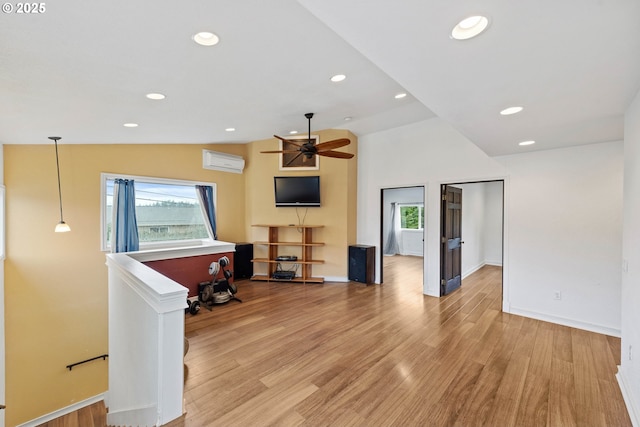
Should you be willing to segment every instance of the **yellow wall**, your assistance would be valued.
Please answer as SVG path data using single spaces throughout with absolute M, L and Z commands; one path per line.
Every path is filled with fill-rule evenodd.
M 323 259 L 326 263 L 313 266 L 313 276 L 334 277 L 348 277 L 348 246 L 356 242 L 356 211 L 357 161 L 355 157 L 349 160 L 320 157 L 319 170 L 311 170 L 291 172 L 279 170 L 279 156 L 275 154 L 263 154 L 259 151 L 279 149 L 279 141 L 274 139 L 253 142 L 249 146 L 249 156 L 252 166 L 248 168 L 246 197 L 247 215 L 247 234 L 249 241 L 267 241 L 267 232 L 265 228 L 253 228 L 251 224 L 273 224 L 278 225 L 299 224 L 306 212 L 305 225 L 323 225 L 324 228 L 312 231 L 314 241 L 325 242 L 324 246 L 313 249 L 313 259 Z M 275 207 L 273 181 L 273 177 L 288 175 L 319 175 L 321 186 L 321 207 L 313 208 Z M 326 130 L 313 133 L 319 135 L 320 143 L 340 138 L 350 138 L 351 144 L 338 150 L 357 154 L 357 137 L 347 130 Z M 255 257 L 266 257 L 266 248 L 257 246 L 253 248 Z M 266 271 L 265 265 L 257 265 L 253 268 L 260 272 Z M 299 237 L 294 236 L 290 239 L 281 236 L 279 240 L 299 241 Z M 287 250 L 295 253 L 295 248 L 282 248 L 284 254 Z
M 6 186 L 7 258 L 5 262 L 6 378 L 6 426 L 12 426 L 31 420 L 107 391 L 107 362 L 100 360 L 66 370 L 66 365 L 108 352 L 107 324 L 107 273 L 104 254 L 100 249 L 100 172 L 202 181 L 217 183 L 217 221 L 220 240 L 235 242 L 267 239 L 250 224 L 264 223 L 284 224 L 297 223 L 296 208 L 275 208 L 273 192 L 273 175 L 321 175 L 322 207 L 308 209 L 305 224 L 320 224 L 326 226 L 314 234 L 314 240 L 325 242 L 325 246 L 314 250 L 314 258 L 325 259 L 325 264 L 312 267 L 314 276 L 346 277 L 348 273 L 347 246 L 356 242 L 356 201 L 357 160 L 321 158 L 318 171 L 292 172 L 278 170 L 278 154 L 260 154 L 261 150 L 278 149 L 277 139 L 272 139 L 243 145 L 226 144 L 198 145 L 59 145 L 64 216 L 73 231 L 60 234 L 52 232 L 59 218 L 54 146 L 50 145 L 4 145 L 4 181 Z M 247 161 L 243 175 L 202 169 L 202 148 L 240 155 Z M 345 137 L 353 142 L 340 150 L 357 154 L 357 138 L 347 130 L 317 131 L 321 142 Z
M 217 217 L 220 240 L 245 241 L 244 206 L 245 175 L 206 170 L 202 168 L 202 148 L 246 156 L 247 145 L 59 145 L 64 216 L 73 231 L 59 234 L 53 232 L 59 216 L 54 146 L 50 145 L 4 145 L 4 177 L 6 188 L 7 256 L 5 264 L 6 376 L 6 425 L 11 426 L 28 421 L 107 391 L 107 362 L 100 360 L 66 370 L 66 365 L 108 352 L 107 325 L 107 273 L 104 254 L 100 249 L 100 172 L 194 180 L 217 183 L 218 195 Z

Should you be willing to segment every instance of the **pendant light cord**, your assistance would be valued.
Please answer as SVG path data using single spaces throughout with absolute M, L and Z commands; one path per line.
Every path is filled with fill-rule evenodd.
M 60 221 L 63 222 L 63 210 L 62 203 L 61 190 L 60 169 L 59 165 L 58 148 L 57 141 L 61 138 L 55 137 L 54 138 L 53 137 L 55 144 L 56 160 L 57 173 L 58 185 L 59 195 L 60 217 Z

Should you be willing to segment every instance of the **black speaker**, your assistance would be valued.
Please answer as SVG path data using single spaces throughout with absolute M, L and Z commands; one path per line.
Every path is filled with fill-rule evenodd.
M 369 284 L 374 283 L 375 269 L 375 246 L 353 245 L 349 247 L 349 280 Z
M 233 272 L 234 278 L 238 280 L 251 278 L 253 274 L 253 263 L 251 262 L 253 258 L 253 245 L 250 243 L 236 243 L 236 251 L 234 255 L 234 263 Z

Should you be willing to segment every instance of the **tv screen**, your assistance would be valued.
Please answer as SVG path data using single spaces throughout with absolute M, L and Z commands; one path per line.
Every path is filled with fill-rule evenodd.
M 276 207 L 320 207 L 320 181 L 319 176 L 288 176 L 286 177 L 274 177 L 275 201 Z

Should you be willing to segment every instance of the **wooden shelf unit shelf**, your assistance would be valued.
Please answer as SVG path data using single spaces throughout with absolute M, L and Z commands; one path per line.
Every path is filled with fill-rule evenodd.
M 267 246 L 267 258 L 257 258 L 252 259 L 252 263 L 262 263 L 267 264 L 267 269 L 268 273 L 264 275 L 257 274 L 252 276 L 252 280 L 266 281 L 281 281 L 305 283 L 324 283 L 324 277 L 312 277 L 312 265 L 323 264 L 325 260 L 314 259 L 312 255 L 314 247 L 324 246 L 324 243 L 313 241 L 313 229 L 325 227 L 321 225 L 284 225 L 256 224 L 252 227 L 259 227 L 268 228 L 268 241 L 255 241 L 253 245 L 263 245 Z M 301 268 L 301 274 L 290 280 L 286 279 L 277 279 L 272 277 L 279 264 L 298 264 Z M 297 247 L 301 248 L 301 256 L 295 261 L 280 261 L 276 259 L 279 254 L 279 249 L 283 247 Z M 279 229 L 298 229 L 300 232 L 300 241 L 279 241 Z

